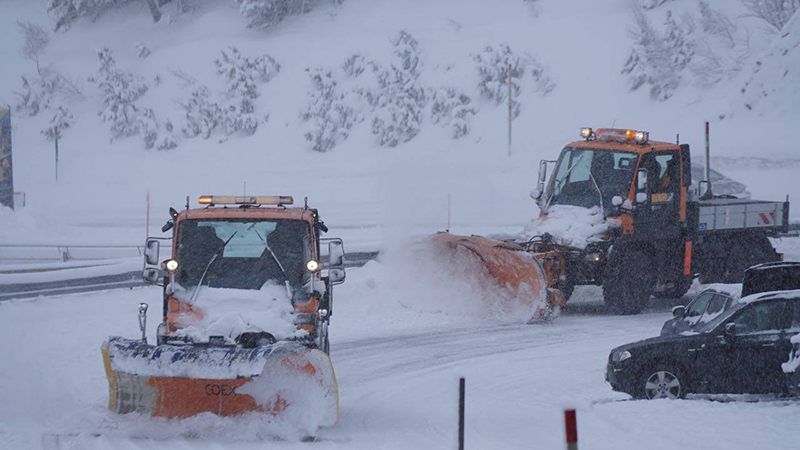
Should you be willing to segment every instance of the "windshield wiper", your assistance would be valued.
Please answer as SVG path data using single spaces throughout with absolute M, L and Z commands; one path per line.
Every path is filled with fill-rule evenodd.
M 267 242 L 260 234 L 257 230 L 253 230 L 256 234 L 262 241 L 266 248 L 269 252 L 273 259 L 277 264 L 284 278 L 286 288 L 290 301 L 292 298 L 292 291 L 288 277 L 284 268 L 282 264 L 270 247 Z
M 209 269 L 212 264 L 221 253 L 228 244 L 238 232 L 238 230 L 233 233 L 215 253 L 209 261 L 201 277 L 195 290 L 190 298 L 189 303 L 192 306 L 199 292 L 201 286 L 207 274 Z
M 553 189 L 553 193 L 554 193 L 557 188 L 568 178 L 571 172 L 578 164 L 587 153 L 583 152 L 578 158 L 568 169 L 563 178 L 556 180 L 556 184 Z M 555 195 L 551 194 L 545 206 L 545 210 L 548 209 Z
M 590 167 L 589 174 L 590 178 L 592 181 L 594 186 L 599 194 L 600 198 L 600 205 L 601 213 L 604 219 L 606 218 L 604 211 L 603 200 L 603 194 L 599 187 L 599 186 L 594 177 L 592 173 Z

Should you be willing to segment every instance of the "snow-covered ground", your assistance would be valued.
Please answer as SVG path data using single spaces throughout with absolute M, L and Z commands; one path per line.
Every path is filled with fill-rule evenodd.
M 15 212 L 0 207 L 0 244 L 141 245 L 145 234 L 145 195 L 152 199 L 149 235 L 159 235 L 169 205 L 181 209 L 188 194 L 194 207 L 200 194 L 250 194 L 291 194 L 299 204 L 305 195 L 349 251 L 385 250 L 379 260 L 349 271 L 347 283 L 338 288 L 331 331 L 332 357 L 341 388 L 341 421 L 335 428 L 320 430 L 318 444 L 299 443 L 254 417 L 224 418 L 205 416 L 173 422 L 107 412 L 107 386 L 98 347 L 110 335 L 137 337 L 136 304 L 160 302 L 160 289 L 143 288 L 0 302 L 0 448 L 154 449 L 283 448 L 455 448 L 457 377 L 467 378 L 467 446 L 471 448 L 558 448 L 563 446 L 562 409 L 577 407 L 581 448 L 631 448 L 796 449 L 800 431 L 794 422 L 800 403 L 790 400 L 716 402 L 702 399 L 634 403 L 602 381 L 608 351 L 619 344 L 656 335 L 675 301 L 657 302 L 638 317 L 607 316 L 596 288 L 579 286 L 565 314 L 553 324 L 528 327 L 509 315 L 480 315 L 481 292 L 454 270 L 441 270 L 408 257 L 407 248 L 414 239 L 448 227 L 459 234 L 518 234 L 539 212 L 527 194 L 534 186 L 539 159 L 554 159 L 565 143 L 578 139 L 579 126 L 618 126 L 649 130 L 653 139 L 691 143 L 695 163 L 701 162 L 703 121 L 711 121 L 713 155 L 726 158 L 713 168 L 747 185 L 754 199 L 800 201 L 795 130 L 800 122 L 797 39 L 800 34 L 798 16 L 782 34 L 767 33 L 743 13 L 739 1 L 708 0 L 749 29 L 751 52 L 739 74 L 709 86 L 682 85 L 668 101 L 653 102 L 644 88 L 631 93 L 621 71 L 632 45 L 630 0 L 502 0 L 487 2 L 403 0 L 352 0 L 286 20 L 271 30 L 247 29 L 234 1 L 196 0 L 194 11 L 152 23 L 141 2 L 53 35 L 41 63 L 64 72 L 82 88 L 85 97 L 68 105 L 78 120 L 60 139 L 59 180 L 55 182 L 53 143 L 40 135 L 51 114 L 29 117 L 13 112 L 15 190 L 26 192 L 28 207 Z M 299 118 L 312 87 L 306 68 L 337 68 L 355 52 L 385 65 L 391 59 L 391 41 L 403 29 L 419 40 L 422 84 L 434 88 L 448 86 L 468 92 L 477 108 L 470 134 L 456 140 L 427 116 L 417 137 L 394 148 L 380 147 L 367 119 L 354 125 L 349 138 L 327 153 L 314 153 L 303 136 L 310 125 Z M 173 151 L 145 150 L 139 136 L 112 141 L 109 126 L 96 115 L 103 105 L 97 87 L 86 79 L 98 70 L 97 49 L 108 46 L 122 69 L 155 81 L 140 103 L 180 125 L 182 111 L 176 106 L 190 91 L 175 74 L 181 71 L 219 93 L 223 87 L 212 60 L 231 44 L 251 58 L 267 52 L 281 64 L 281 71 L 261 89 L 257 109 L 270 117 L 251 137 L 183 139 Z M 511 156 L 507 156 L 506 106 L 479 97 L 473 55 L 485 47 L 505 44 L 536 59 L 556 88 L 542 96 L 529 79 L 520 92 L 521 114 L 515 119 Z M 0 3 L 0 105 L 15 104 L 21 76 L 35 72 L 34 64 L 21 56 L 17 19 L 52 27 L 42 1 L 5 0 Z M 674 0 L 646 14 L 658 25 L 668 9 L 696 12 L 696 1 Z M 800 260 L 800 238 L 776 242 L 788 260 Z M 0 282 L 46 280 L 38 274 L 6 274 Z M 150 307 L 149 336 L 154 334 L 159 308 Z M 153 51 L 145 60 L 136 56 L 138 41 Z M 793 220 L 800 220 L 800 207 L 791 208 Z M 77 269 L 99 274 L 108 268 Z M 141 262 L 121 261 L 135 269 Z
M 793 419 L 800 411 L 800 402 L 768 397 L 717 396 L 675 401 L 627 401 L 627 395 L 613 392 L 603 378 L 609 349 L 627 342 L 657 335 L 675 301 L 657 301 L 641 315 L 621 317 L 606 314 L 598 288 L 579 288 L 564 315 L 549 325 L 524 325 L 507 317 L 479 317 L 469 303 L 481 300 L 460 291 L 450 271 L 437 272 L 389 252 L 383 259 L 349 271 L 347 283 L 337 288 L 331 329 L 332 357 L 340 387 L 340 420 L 337 426 L 320 430 L 315 448 L 454 448 L 456 436 L 457 380 L 463 375 L 467 381 L 466 445 L 476 448 L 557 448 L 563 446 L 563 408 L 577 408 L 580 447 L 613 449 L 694 447 L 700 440 L 707 449 L 794 448 L 800 436 Z M 132 415 L 119 416 L 106 410 L 107 386 L 99 346 L 109 335 L 138 336 L 137 303 L 159 304 L 160 288 L 144 288 L 0 302 L 0 377 L 9 388 L 0 391 L 0 443 L 4 449 L 69 448 L 91 449 L 112 448 L 148 449 L 299 448 L 309 445 L 254 416 L 219 418 L 212 415 L 169 421 Z M 792 258 L 800 259 L 800 241 L 785 238 L 778 248 Z M 149 334 L 152 338 L 159 313 L 156 307 L 149 309 Z

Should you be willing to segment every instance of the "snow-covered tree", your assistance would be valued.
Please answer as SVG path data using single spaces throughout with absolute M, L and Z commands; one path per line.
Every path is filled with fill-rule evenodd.
M 201 136 L 205 139 L 210 138 L 213 132 L 220 124 L 222 120 L 221 108 L 217 103 L 212 100 L 209 89 L 204 86 L 199 86 L 192 89 L 189 99 L 180 104 L 185 113 L 184 117 L 185 123 L 182 129 L 183 134 L 190 138 Z
M 452 133 L 452 138 L 456 139 L 464 136 L 470 132 L 470 127 L 469 120 L 477 113 L 477 109 L 472 105 L 472 101 L 470 97 L 464 93 L 456 89 L 450 87 L 446 87 L 435 91 L 431 96 L 431 118 L 433 123 L 451 127 Z
M 248 27 L 265 28 L 272 26 L 280 22 L 289 16 L 306 13 L 310 12 L 318 4 L 318 0 L 235 0 L 240 6 L 240 12 L 248 20 Z
M 674 19 L 668 10 L 664 26 L 666 30 L 663 35 L 653 27 L 640 8 L 636 7 L 634 11 L 634 25 L 630 30 L 630 34 L 634 39 L 634 45 L 621 73 L 628 75 L 631 90 L 635 90 L 646 84 L 650 86 L 650 97 L 656 100 L 665 100 L 671 97 L 680 84 L 681 78 L 681 71 L 690 63 L 694 53 L 693 45 L 685 39 L 685 33 L 681 27 Z
M 695 77 L 697 83 L 703 86 L 712 85 L 725 78 L 729 78 L 739 72 L 751 54 L 748 31 L 739 26 L 723 12 L 712 8 L 705 0 L 697 0 L 699 15 L 695 21 L 694 16 L 688 16 L 684 19 L 694 28 L 697 23 L 694 39 L 694 46 L 695 52 L 690 68 Z
M 17 21 L 17 25 L 23 38 L 23 45 L 21 49 L 22 55 L 36 64 L 37 74 L 42 74 L 42 69 L 40 63 L 40 58 L 49 43 L 50 37 L 40 25 L 25 21 Z
M 58 131 L 60 138 L 66 130 L 69 129 L 74 122 L 74 117 L 67 107 L 60 105 L 52 109 L 52 112 L 48 128 L 41 131 L 41 134 L 49 140 L 54 140 L 57 126 Z
M 519 55 L 513 52 L 509 45 L 503 44 L 497 47 L 487 46 L 481 52 L 472 55 L 479 77 L 478 87 L 482 96 L 498 104 L 508 102 L 508 91 L 509 75 L 511 79 L 511 95 L 514 100 L 513 107 L 513 117 L 518 117 L 521 105 L 518 99 L 526 73 L 529 73 L 532 80 L 533 90 L 541 95 L 546 95 L 554 89 L 555 85 L 546 74 L 542 65 L 533 57 L 527 54 Z
M 141 0 L 48 0 L 47 12 L 55 19 L 55 31 L 68 29 L 75 21 L 81 18 L 88 18 L 91 20 L 96 20 L 105 13 L 131 3 L 139 3 Z M 162 16 L 161 7 L 173 0 L 144 0 L 154 21 L 158 22 Z M 177 0 L 179 11 L 183 8 L 183 4 L 184 0 Z
M 144 59 L 148 57 L 151 53 L 150 49 L 142 42 L 139 42 L 134 45 L 139 58 Z
M 368 100 L 373 108 L 372 133 L 378 136 L 381 145 L 392 147 L 412 139 L 419 133 L 423 119 L 423 111 L 428 101 L 426 91 L 418 80 L 421 68 L 419 53 L 419 42 L 409 33 L 402 30 L 392 42 L 395 61 L 387 68 L 377 68 L 376 73 L 379 88 L 367 94 Z
M 305 134 L 305 138 L 312 143 L 312 149 L 321 152 L 325 152 L 333 148 L 348 137 L 349 133 L 357 118 L 357 114 L 354 108 L 348 104 L 348 95 L 340 91 L 337 83 L 333 78 L 331 72 L 319 68 L 309 71 L 313 89 L 310 93 L 310 101 L 308 107 L 301 115 L 302 120 L 311 121 L 313 125 L 312 130 Z
M 280 66 L 270 55 L 262 55 L 252 59 L 245 57 L 236 47 L 229 47 L 228 51 L 222 50 L 222 56 L 214 61 L 217 68 L 217 73 L 225 79 L 227 97 L 221 106 L 222 118 L 222 124 L 227 135 L 239 132 L 252 135 L 257 129 L 259 121 L 255 114 L 255 100 L 259 95 L 257 83 L 266 83 L 279 72 Z
M 99 68 L 97 72 L 89 81 L 94 83 L 101 92 L 104 108 L 98 114 L 104 121 L 110 123 L 112 134 L 114 139 L 122 137 L 143 134 L 147 148 L 152 147 L 152 140 L 148 135 L 154 127 L 149 125 L 149 121 L 154 119 L 152 110 L 144 110 L 137 107 L 136 102 L 147 92 L 149 88 L 144 78 L 118 68 L 111 52 L 108 48 L 104 48 L 98 52 Z
M 762 20 L 768 24 L 773 31 L 780 31 L 784 26 L 800 7 L 800 0 L 741 0 L 751 16 Z
M 675 0 L 641 0 L 641 7 L 645 9 L 654 9 L 667 3 Z

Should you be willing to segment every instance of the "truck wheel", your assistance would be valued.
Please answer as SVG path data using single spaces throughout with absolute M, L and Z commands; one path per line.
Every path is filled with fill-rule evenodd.
M 743 279 L 745 270 L 754 265 L 778 260 L 772 247 L 768 239 L 762 235 L 744 235 L 735 240 L 733 247 L 730 252 L 725 265 L 724 283 L 741 283 Z
M 693 280 L 689 279 L 682 278 L 676 281 L 675 280 L 673 287 L 661 292 L 654 292 L 653 296 L 660 299 L 679 299 L 683 297 L 690 288 Z
M 603 287 L 604 301 L 616 314 L 629 315 L 639 314 L 648 301 L 652 292 L 653 283 L 651 269 L 650 260 L 645 254 L 638 251 L 615 253 L 610 262 L 610 268 L 608 276 L 604 278 Z

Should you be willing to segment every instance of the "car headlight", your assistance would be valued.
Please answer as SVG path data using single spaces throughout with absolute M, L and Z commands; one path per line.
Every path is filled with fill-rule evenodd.
M 612 353 L 612 361 L 617 362 L 621 362 L 631 357 L 631 355 L 629 351 L 625 350 L 626 351 L 616 351 Z

